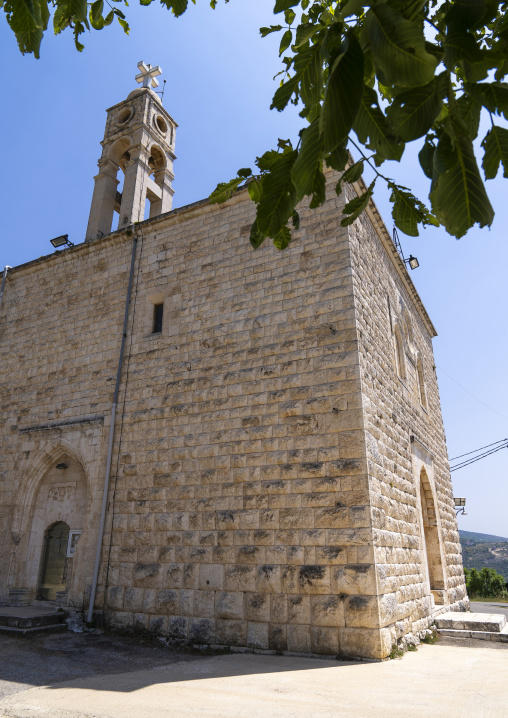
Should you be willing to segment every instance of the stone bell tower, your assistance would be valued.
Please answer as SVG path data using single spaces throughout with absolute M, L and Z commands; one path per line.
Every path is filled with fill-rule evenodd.
M 173 191 L 171 183 L 174 178 L 173 167 L 176 123 L 163 107 L 161 99 L 152 89 L 158 86 L 156 76 L 161 74 L 161 68 L 138 62 L 139 72 L 136 79 L 142 86 L 130 93 L 126 100 L 108 109 L 104 138 L 102 142 L 103 152 L 98 162 L 99 172 L 95 177 L 95 183 L 86 237 L 89 242 L 108 234 L 117 227 L 113 225 L 114 212 L 119 214 L 118 230 L 145 219 L 145 207 L 147 198 L 150 203 L 149 218 L 154 217 L 171 210 Z M 124 174 L 123 190 L 119 192 L 117 174 L 120 169 Z

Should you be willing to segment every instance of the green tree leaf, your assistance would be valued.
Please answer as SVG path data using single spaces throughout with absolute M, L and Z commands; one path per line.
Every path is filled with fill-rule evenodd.
M 433 179 L 433 161 L 435 150 L 435 145 L 427 139 L 419 153 L 419 159 L 420 165 L 425 174 L 429 179 Z
M 161 0 L 161 4 L 165 5 L 169 9 L 173 12 L 176 18 L 180 16 L 186 11 L 188 4 L 188 0 Z
M 508 83 L 488 83 L 468 84 L 466 88 L 469 94 L 484 106 L 489 112 L 496 113 L 503 116 L 508 120 Z
M 502 162 L 503 166 L 503 176 L 508 179 L 508 130 L 494 125 L 484 138 L 481 145 L 484 149 L 483 167 L 486 179 L 494 179 L 498 173 L 500 163 Z
M 248 183 L 247 187 L 249 195 L 252 201 L 257 203 L 261 200 L 262 188 L 261 182 L 257 179 L 253 179 Z
M 427 134 L 442 107 L 442 99 L 438 93 L 435 78 L 429 84 L 399 93 L 388 108 L 386 114 L 394 136 L 399 137 L 407 142 L 414 140 Z
M 461 117 L 468 131 L 471 138 L 474 139 L 477 137 L 479 127 L 481 111 L 482 107 L 480 102 L 470 95 L 465 94 L 458 98 L 457 103 L 460 111 Z
M 281 39 L 279 50 L 279 56 L 281 56 L 289 46 L 291 44 L 292 40 L 292 33 L 290 29 L 286 30 Z
M 296 75 L 287 80 L 278 88 L 273 97 L 270 109 L 276 109 L 281 112 L 287 105 L 298 86 L 298 76 Z
M 323 164 L 323 153 L 324 139 L 319 128 L 319 120 L 316 120 L 302 132 L 302 143 L 297 158 L 292 169 L 292 180 L 296 190 L 297 202 L 305 195 L 312 195 L 311 208 L 319 206 L 325 199 L 325 178 L 322 170 Z
M 309 107 L 317 103 L 321 100 L 322 83 L 322 62 L 319 51 L 319 45 L 315 45 L 307 50 L 303 49 L 299 51 L 295 57 L 294 66 L 298 80 L 300 83 L 300 94 L 305 105 Z
M 282 250 L 286 249 L 289 245 L 291 241 L 291 233 L 288 227 L 282 227 L 279 231 L 275 236 L 273 240 L 273 244 L 278 250 Z
M 356 38 L 353 34 L 348 40 L 346 51 L 336 59 L 331 69 L 325 91 L 324 100 L 321 116 L 321 129 L 324 135 L 324 146 L 326 152 L 331 152 L 339 145 L 344 143 L 350 132 L 360 107 L 364 88 L 363 84 L 364 62 L 363 52 Z
M 379 106 L 377 93 L 365 85 L 360 107 L 353 126 L 360 142 L 376 152 L 376 163 L 380 164 L 384 159 L 399 160 L 404 150 L 404 144 L 394 134 L 385 116 Z
M 471 140 L 467 136 L 455 132 L 456 127 L 451 127 L 455 135 L 454 141 L 448 132 L 443 131 L 434 155 L 433 170 L 434 168 L 433 184 L 430 196 L 433 212 L 449 233 L 458 238 L 462 237 L 476 222 L 482 227 L 492 225 L 494 214 L 478 169 Z
M 379 3 L 371 7 L 367 14 L 363 28 L 363 36 L 371 51 L 374 64 L 384 84 L 391 84 L 403 87 L 412 87 L 426 85 L 432 80 L 438 60 L 426 50 L 423 25 L 406 20 L 396 9 L 386 3 Z
M 291 8 L 299 4 L 300 4 L 300 0 L 276 0 L 273 12 L 276 14 L 282 12 Z
M 275 26 L 271 25 L 270 27 L 264 27 L 260 28 L 259 32 L 263 38 L 272 33 L 275 32 L 282 30 L 282 26 L 281 25 L 277 25 Z
M 332 168 L 339 172 L 343 172 L 349 160 L 349 153 L 345 145 L 338 145 L 326 158 L 326 162 L 327 166 Z
M 353 183 L 359 180 L 363 173 L 364 169 L 364 164 L 363 160 L 362 160 L 355 163 L 348 168 L 341 177 L 341 181 L 344 181 L 349 183 Z
M 219 183 L 214 191 L 210 194 L 210 202 L 213 204 L 221 204 L 225 202 L 234 194 L 238 187 L 245 179 L 241 177 L 237 177 L 226 183 Z
M 251 225 L 250 236 L 250 243 L 254 249 L 258 249 L 267 237 L 260 232 L 256 221 Z
M 418 224 L 427 225 L 438 225 L 439 223 L 430 213 L 426 207 L 407 188 L 391 183 L 390 186 L 392 192 L 390 200 L 393 202 L 392 215 L 396 227 L 409 236 L 418 236 Z
M 350 215 L 345 217 L 341 220 L 341 226 L 347 226 L 352 224 L 366 208 L 372 196 L 376 180 L 376 178 L 367 189 L 365 193 L 356 197 L 345 205 L 343 211 L 344 215 Z
M 260 232 L 265 235 L 274 238 L 287 223 L 294 209 L 296 202 L 296 191 L 291 179 L 292 168 L 298 154 L 296 150 L 279 155 L 279 159 L 271 168 L 270 173 L 264 176 L 262 180 L 262 196 L 257 208 L 257 222 Z

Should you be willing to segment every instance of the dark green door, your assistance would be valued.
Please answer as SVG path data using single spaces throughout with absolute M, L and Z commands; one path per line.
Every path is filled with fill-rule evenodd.
M 57 592 L 65 590 L 65 575 L 67 546 L 70 527 L 65 522 L 58 522 L 49 528 L 46 532 L 43 550 L 41 572 L 37 598 L 40 600 L 55 600 Z

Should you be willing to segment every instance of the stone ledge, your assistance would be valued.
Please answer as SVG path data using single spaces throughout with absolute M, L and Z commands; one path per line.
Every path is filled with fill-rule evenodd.
M 460 612 L 449 612 L 442 614 L 436 618 L 436 627 L 439 629 L 449 629 L 474 632 L 491 632 L 500 633 L 508 623 L 505 614 L 470 613 Z

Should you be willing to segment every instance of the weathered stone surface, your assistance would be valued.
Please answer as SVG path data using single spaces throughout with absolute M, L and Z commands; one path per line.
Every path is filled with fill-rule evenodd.
M 335 173 L 327 172 L 327 202 L 316 212 L 300 207 L 301 226 L 287 252 L 278 252 L 267 243 L 254 255 L 240 228 L 251 225 L 256 210 L 242 189 L 221 207 L 202 202 L 136 225 L 135 288 L 131 297 L 112 460 L 112 479 L 96 603 L 111 624 L 168 635 L 169 640 L 384 658 L 393 641 L 425 629 L 433 618 L 436 599 L 449 609 L 467 606 L 431 342 L 435 331 L 373 205 L 349 229 L 340 226 L 342 204 L 355 193 L 350 186 L 337 198 Z M 65 587 L 68 604 L 85 608 L 90 594 L 116 374 L 133 241 L 131 230 L 111 234 L 9 271 L 0 312 L 0 454 L 2 458 L 0 537 L 0 602 L 9 600 L 8 588 L 36 594 L 45 531 L 58 521 L 82 532 L 67 570 Z M 163 304 L 162 332 L 153 332 L 154 306 Z

